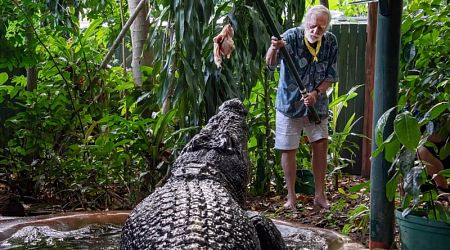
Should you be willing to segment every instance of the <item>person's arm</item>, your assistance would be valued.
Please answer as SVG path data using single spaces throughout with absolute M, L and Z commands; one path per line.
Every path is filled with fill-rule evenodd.
M 270 66 L 276 65 L 277 63 L 277 59 L 278 49 L 275 47 L 271 45 L 268 49 L 266 55 L 266 64 Z
M 332 83 L 332 82 L 328 80 L 325 80 L 321 82 L 318 86 L 318 87 L 313 90 L 314 93 L 315 91 L 317 95 L 324 94 L 326 94 L 326 92 L 330 87 Z
M 437 144 L 435 143 L 439 143 L 443 140 L 442 139 L 438 134 L 434 133 L 430 135 L 429 135 L 427 139 L 428 141 Z
M 278 64 L 278 57 L 277 59 L 278 52 L 280 48 L 285 46 L 286 42 L 283 40 L 279 40 L 275 37 L 272 37 L 271 44 L 266 54 L 266 64 L 270 66 L 273 66 Z

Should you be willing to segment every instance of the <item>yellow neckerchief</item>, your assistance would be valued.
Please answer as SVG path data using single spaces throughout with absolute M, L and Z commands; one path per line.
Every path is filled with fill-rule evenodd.
M 313 60 L 314 62 L 318 62 L 318 57 L 317 57 L 320 50 L 321 44 L 321 40 L 323 39 L 319 39 L 319 41 L 317 43 L 316 49 L 313 48 L 310 44 L 305 35 L 304 37 L 304 41 L 308 50 L 311 54 L 313 56 Z

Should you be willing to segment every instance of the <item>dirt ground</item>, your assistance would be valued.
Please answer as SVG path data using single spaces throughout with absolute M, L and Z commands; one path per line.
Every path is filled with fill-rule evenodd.
M 353 240 L 362 244 L 368 247 L 369 227 L 369 207 L 370 205 L 367 179 L 356 176 L 344 176 L 339 179 L 339 186 L 337 190 L 332 190 L 333 185 L 331 180 L 327 180 L 327 195 L 331 205 L 330 209 L 316 209 L 313 205 L 313 195 L 297 194 L 297 207 L 296 211 L 282 209 L 285 201 L 285 196 L 248 197 L 248 209 L 260 212 L 270 218 L 274 218 L 303 224 L 305 225 L 329 229 L 347 235 Z

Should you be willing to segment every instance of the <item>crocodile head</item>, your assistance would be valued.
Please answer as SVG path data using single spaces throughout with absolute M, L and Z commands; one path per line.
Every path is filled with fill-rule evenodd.
M 218 113 L 211 118 L 206 126 L 196 135 L 192 139 L 185 147 L 175 162 L 172 168 L 172 177 L 177 178 L 211 178 L 218 181 L 224 185 L 239 204 L 244 205 L 246 189 L 249 178 L 249 170 L 250 164 L 247 149 L 247 139 L 248 129 L 245 119 L 247 114 L 247 110 L 241 101 L 237 99 L 232 99 L 223 103 L 219 108 Z

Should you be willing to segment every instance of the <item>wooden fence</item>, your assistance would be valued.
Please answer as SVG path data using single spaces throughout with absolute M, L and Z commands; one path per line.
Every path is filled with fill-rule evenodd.
M 367 22 L 340 22 L 332 25 L 330 30 L 337 38 L 339 49 L 338 58 L 339 92 L 340 95 L 347 93 L 353 86 L 365 84 L 366 44 L 366 32 Z M 369 120 L 364 117 L 364 112 L 365 104 L 365 86 L 361 86 L 357 91 L 358 95 L 354 99 L 350 100 L 347 107 L 343 109 L 338 119 L 337 131 L 341 131 L 350 117 L 355 114 L 356 119 L 363 116 L 354 127 L 352 133 L 363 134 L 363 124 Z M 342 151 L 342 157 L 351 158 L 356 161 L 354 165 L 345 169 L 345 171 L 354 174 L 361 174 L 362 164 L 362 156 L 363 140 L 361 137 L 349 136 L 348 140 L 357 144 L 358 148 L 354 149 L 355 157 L 347 150 Z

